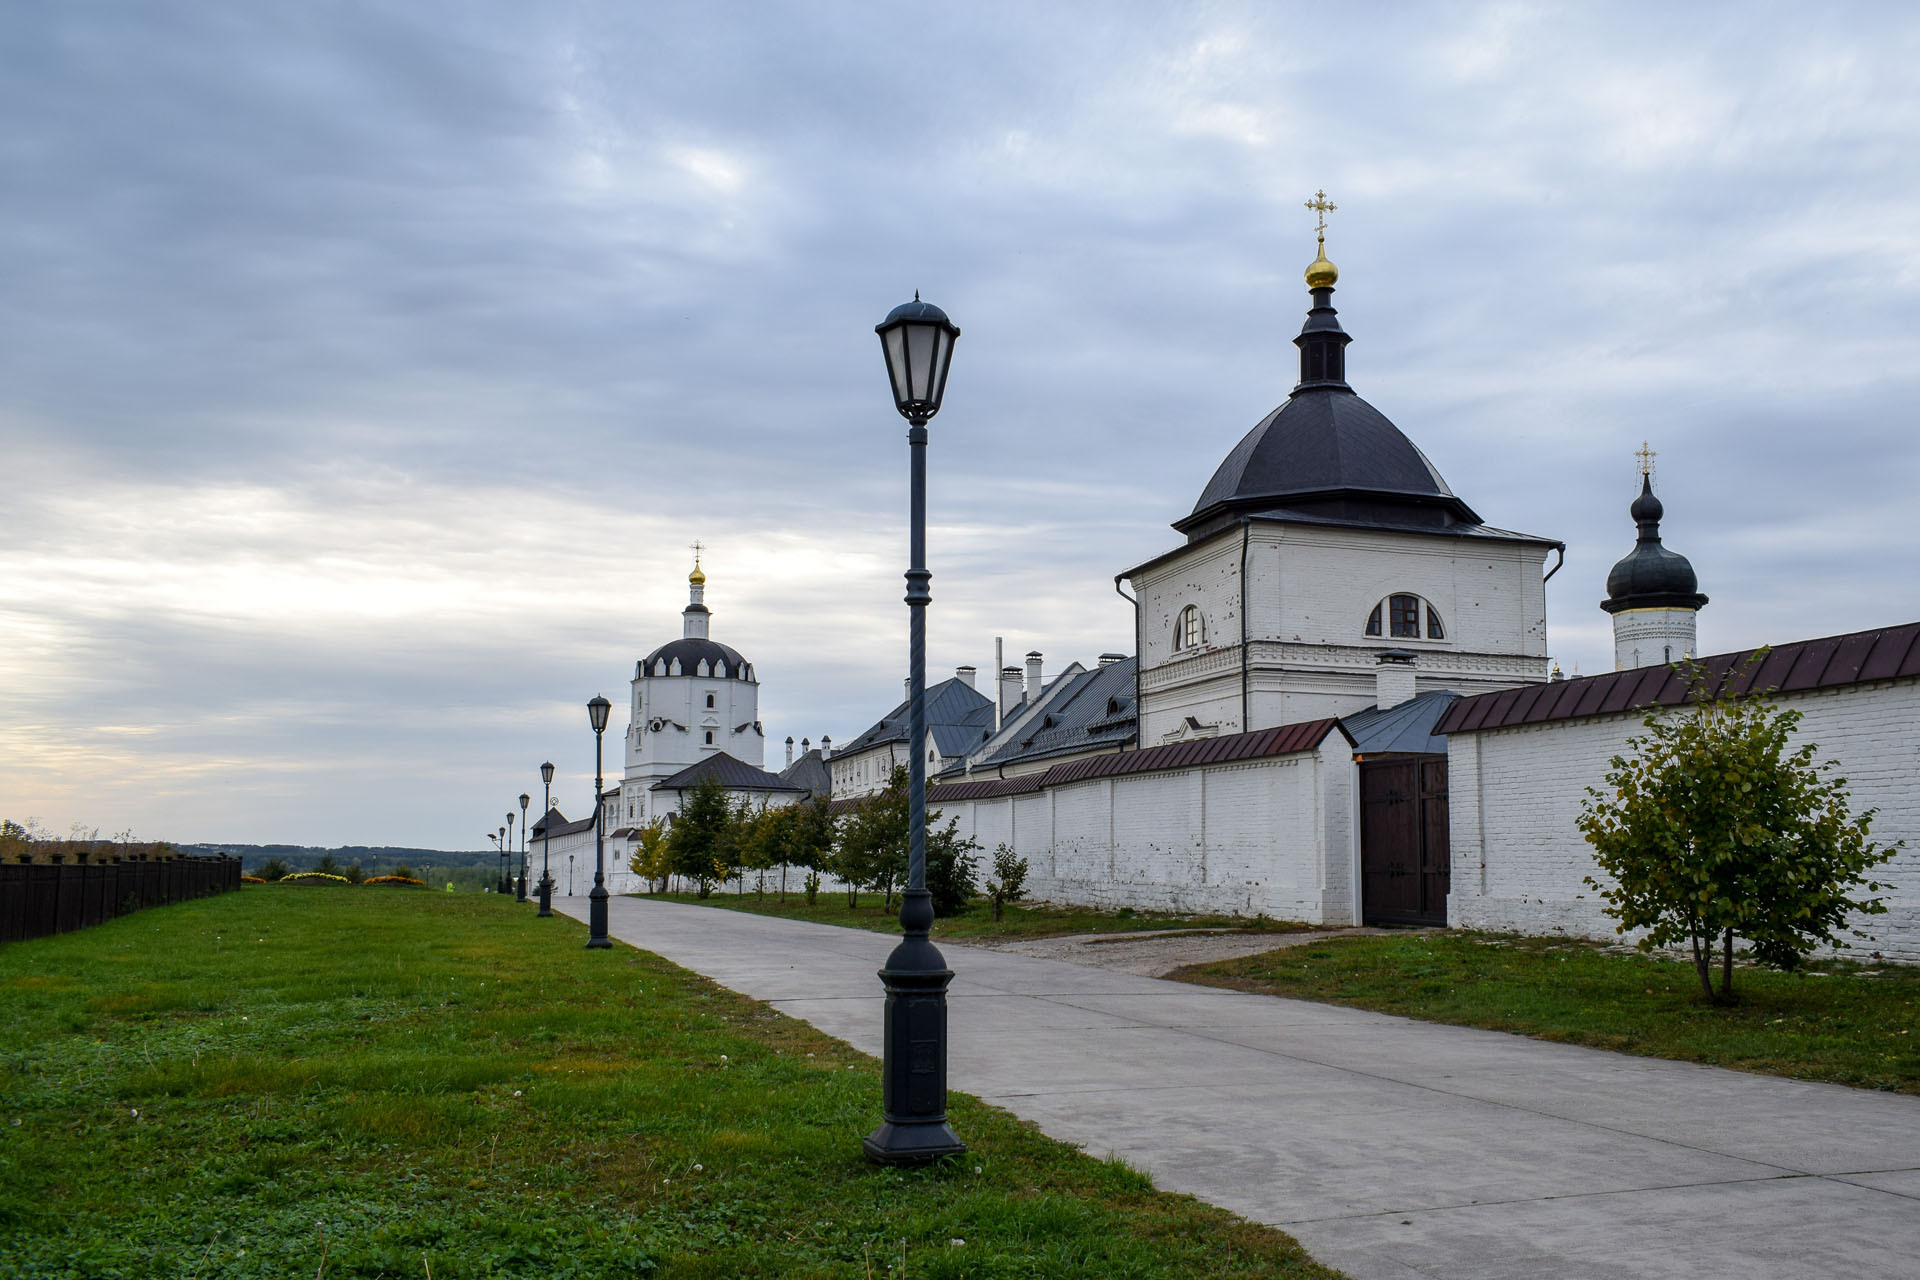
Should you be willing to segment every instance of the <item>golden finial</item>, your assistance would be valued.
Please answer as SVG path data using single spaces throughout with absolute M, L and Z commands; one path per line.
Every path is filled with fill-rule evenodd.
M 700 557 L 703 550 L 703 544 L 697 540 L 689 545 L 694 554 L 695 564 L 689 578 L 690 585 L 704 585 L 706 578 L 700 566 Z
M 1338 278 L 1338 271 L 1334 264 L 1326 258 L 1324 250 L 1325 214 L 1338 208 L 1327 199 L 1323 189 L 1316 191 L 1314 198 L 1305 203 L 1305 207 L 1318 215 L 1316 230 L 1318 250 L 1316 258 L 1305 271 L 1305 278 L 1310 290 L 1334 285 Z
M 1634 453 L 1638 461 L 1638 469 L 1641 476 L 1649 481 L 1654 473 L 1654 460 L 1657 455 L 1655 451 L 1651 450 L 1649 443 L 1644 440 L 1641 448 Z

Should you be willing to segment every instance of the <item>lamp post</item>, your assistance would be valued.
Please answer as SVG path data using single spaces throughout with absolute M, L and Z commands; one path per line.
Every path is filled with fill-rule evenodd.
M 530 794 L 523 793 L 518 797 L 522 819 L 520 831 L 520 872 L 516 886 L 516 901 L 522 903 L 527 902 L 527 845 L 528 831 L 526 817 L 530 802 Z
M 485 835 L 489 841 L 495 843 L 497 850 L 499 845 L 499 836 L 494 832 L 490 831 Z M 495 891 L 498 887 L 496 880 Z
M 967 1150 L 948 1123 L 946 1113 L 946 990 L 953 975 L 929 937 L 934 914 L 926 884 L 925 609 L 930 600 L 930 574 L 925 565 L 925 494 L 927 423 L 940 409 L 954 344 L 960 332 L 941 309 L 920 300 L 917 291 L 914 300 L 895 308 L 875 329 L 881 340 L 897 410 L 909 422 L 910 484 L 910 564 L 905 574 L 909 612 L 909 870 L 900 915 L 902 938 L 879 972 L 886 991 L 883 1075 L 883 1122 L 862 1141 L 868 1159 L 884 1165 L 923 1164 Z
M 543 784 L 543 835 L 542 840 L 543 862 L 543 873 L 539 885 L 539 919 L 552 917 L 551 900 L 553 885 L 550 874 L 548 852 L 550 833 L 547 823 L 551 813 L 550 788 L 556 767 L 550 762 L 544 762 L 540 768 Z
M 504 893 L 508 891 L 506 872 L 506 867 L 508 856 L 508 849 L 506 837 L 507 828 L 503 826 L 499 830 L 496 843 L 500 856 L 500 869 L 497 875 L 496 886 L 496 891 Z
M 590 935 L 586 945 L 589 949 L 611 948 L 607 930 L 609 895 L 604 882 L 604 848 L 602 788 L 602 735 L 607 723 L 611 705 L 604 697 L 596 695 L 587 705 L 590 722 L 596 741 L 596 769 L 593 799 L 595 809 L 594 828 L 596 849 L 594 887 L 590 892 L 589 917 Z
M 513 888 L 513 835 L 515 816 L 510 809 L 506 815 L 505 865 L 506 869 L 506 879 L 503 885 L 503 892 L 511 892 Z M 520 900 L 524 900 L 524 895 L 520 895 Z
M 575 856 L 571 851 L 568 856 L 568 866 L 569 876 L 568 897 L 573 896 L 573 875 Z

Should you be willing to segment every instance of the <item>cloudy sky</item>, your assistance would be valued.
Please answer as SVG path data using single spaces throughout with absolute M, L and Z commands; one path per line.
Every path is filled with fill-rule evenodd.
M 768 739 L 853 735 L 897 698 L 904 664 L 904 452 L 871 325 L 918 287 L 964 327 L 944 413 L 933 423 L 931 668 L 990 664 L 994 635 L 1058 664 L 1131 645 L 1113 574 L 1164 549 L 1220 459 L 1292 386 L 1316 187 L 1339 203 L 1329 231 L 1354 386 L 1409 434 L 1488 521 L 1570 544 L 1548 596 L 1552 652 L 1570 673 L 1611 667 L 1603 576 L 1630 544 L 1635 447 L 1653 441 L 1670 545 L 1692 557 L 1711 599 L 1700 632 L 1708 652 L 1920 618 L 1916 337 L 1920 320 L 1920 17 L 1890 5 L 955 4 L 105 3 L 6 6 L 0 34 L 0 815 L 183 840 L 477 846 L 551 757 L 565 808 L 585 807 L 593 756 L 582 703 L 602 691 L 621 706 L 634 659 L 679 631 L 691 540 L 706 542 L 715 633 L 757 662 Z

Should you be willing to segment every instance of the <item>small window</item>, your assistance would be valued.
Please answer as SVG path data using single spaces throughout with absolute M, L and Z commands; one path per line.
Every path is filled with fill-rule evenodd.
M 712 693 L 707 693 L 705 700 L 705 706 L 710 709 L 715 707 L 715 695 Z
M 714 730 L 706 730 L 704 735 L 705 745 L 711 745 L 714 743 Z
M 1427 638 L 1436 640 L 1445 639 L 1445 630 L 1437 613 L 1429 604 L 1426 608 L 1426 632 Z
M 1196 606 L 1189 605 L 1182 610 L 1176 621 L 1174 637 L 1174 647 L 1176 651 L 1197 648 L 1205 643 L 1205 621 Z
M 1383 604 L 1376 604 L 1368 618 L 1365 629 L 1365 635 L 1372 637 L 1379 637 L 1382 633 L 1382 626 Z
M 1393 595 L 1389 601 L 1391 635 L 1396 638 L 1417 638 L 1419 634 L 1419 597 L 1412 595 Z

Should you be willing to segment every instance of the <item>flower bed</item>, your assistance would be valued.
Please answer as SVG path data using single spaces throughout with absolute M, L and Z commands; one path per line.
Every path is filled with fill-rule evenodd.
M 362 883 L 368 885 L 385 885 L 401 887 L 425 887 L 423 881 L 408 877 L 393 875 L 370 877 Z
M 273 882 L 256 876 L 243 874 L 241 878 L 242 883 L 251 884 L 265 884 Z
M 317 871 L 306 871 L 288 874 L 277 883 L 292 885 L 313 885 L 352 884 L 346 877 Z

